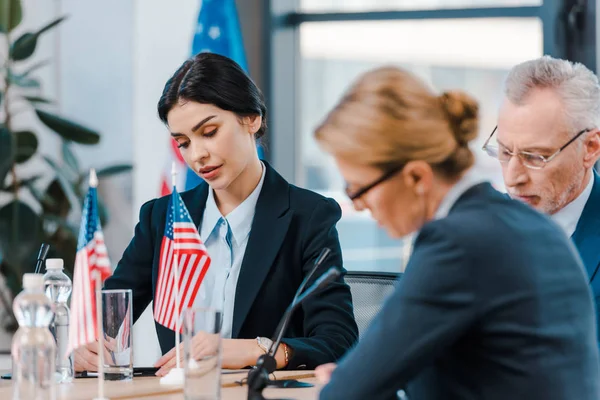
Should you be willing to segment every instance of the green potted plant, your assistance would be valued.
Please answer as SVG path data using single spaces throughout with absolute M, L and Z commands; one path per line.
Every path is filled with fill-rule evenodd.
M 43 97 L 39 81 L 34 77 L 37 71 L 50 63 L 46 60 L 25 67 L 27 61 L 35 52 L 40 36 L 64 22 L 64 16 L 49 22 L 34 32 L 26 32 L 13 39 L 11 32 L 22 22 L 22 8 L 20 0 L 0 0 L 0 40 L 4 39 L 9 50 L 7 57 L 0 62 L 0 271 L 9 290 L 0 292 L 0 307 L 5 309 L 7 318 L 0 322 L 0 326 L 12 331 L 16 325 L 11 309 L 12 299 L 20 290 L 22 273 L 33 272 L 39 247 L 44 242 L 50 245 L 49 257 L 64 258 L 67 271 L 72 270 L 75 257 L 80 214 L 86 189 L 88 171 L 82 171 L 73 150 L 73 146 L 84 145 L 91 146 L 100 142 L 100 134 L 92 129 L 54 113 L 51 100 Z M 38 145 L 38 135 L 57 134 L 62 140 L 62 154 L 47 155 Z M 14 115 L 23 112 L 30 112 L 33 119 L 37 118 L 47 129 L 37 132 L 25 127 L 15 126 Z M 131 165 L 116 165 L 97 169 L 99 179 L 131 170 Z M 51 168 L 42 168 L 44 173 L 30 174 L 31 168 L 23 168 L 29 163 L 45 164 Z M 108 216 L 101 198 L 99 198 L 99 212 L 102 223 L 106 224 Z

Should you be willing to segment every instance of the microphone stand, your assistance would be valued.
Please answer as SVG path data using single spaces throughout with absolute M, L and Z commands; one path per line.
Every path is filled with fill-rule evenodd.
M 270 384 L 269 375 L 276 370 L 276 362 L 275 355 L 279 346 L 284 333 L 287 328 L 293 311 L 306 299 L 325 286 L 331 281 L 337 278 L 341 275 L 341 271 L 337 267 L 332 267 L 327 271 L 309 288 L 301 295 L 294 298 L 294 300 L 286 310 L 277 328 L 273 343 L 267 353 L 260 356 L 257 360 L 256 366 L 249 371 L 247 379 L 248 391 L 248 400 L 267 400 L 261 392 Z M 274 400 L 286 400 L 284 399 L 271 399 Z

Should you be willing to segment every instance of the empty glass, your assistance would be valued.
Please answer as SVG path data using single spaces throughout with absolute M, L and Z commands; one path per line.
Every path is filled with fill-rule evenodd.
M 102 317 L 104 329 L 104 375 L 106 380 L 115 380 L 120 381 L 127 380 L 131 380 L 133 376 L 132 325 L 132 291 L 128 289 L 124 290 L 102 290 Z
M 184 388 L 184 399 L 189 400 L 220 400 L 221 376 L 221 335 L 222 315 L 220 311 L 209 309 L 184 309 L 183 318 L 184 368 L 185 375 Z

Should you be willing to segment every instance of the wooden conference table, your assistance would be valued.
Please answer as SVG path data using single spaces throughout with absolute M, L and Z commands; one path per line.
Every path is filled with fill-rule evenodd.
M 130 399 L 157 400 L 183 400 L 183 386 L 164 386 L 159 384 L 159 378 L 151 377 L 136 377 L 130 382 L 105 382 L 105 396 L 112 400 Z M 278 371 L 274 373 L 276 379 L 294 379 L 315 384 L 314 388 L 280 389 L 268 388 L 263 393 L 266 398 L 273 398 L 282 397 L 301 400 L 317 400 L 320 387 L 311 371 Z M 97 393 L 97 380 L 92 378 L 86 379 L 76 379 L 73 383 L 57 385 L 57 399 L 72 400 L 88 400 L 94 398 Z M 247 398 L 247 387 L 236 383 L 247 376 L 247 372 L 241 373 L 226 373 L 222 375 L 222 383 L 221 400 L 235 400 Z M 0 381 L 0 399 L 12 399 L 12 394 L 11 380 Z

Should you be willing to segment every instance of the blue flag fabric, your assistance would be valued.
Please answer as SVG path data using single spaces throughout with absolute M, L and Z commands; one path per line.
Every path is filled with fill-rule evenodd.
M 236 9 L 235 0 L 202 0 L 195 34 L 193 39 L 192 48 L 192 56 L 201 52 L 210 52 L 222 55 L 230 58 L 235 61 L 247 72 L 247 64 L 237 11 Z

